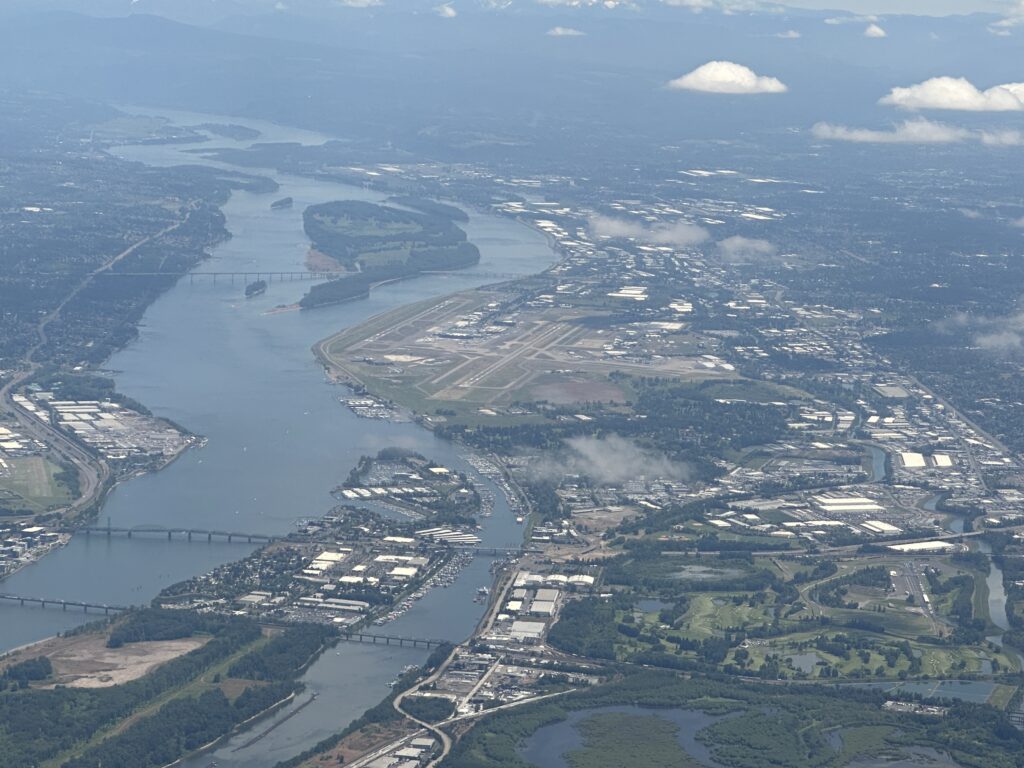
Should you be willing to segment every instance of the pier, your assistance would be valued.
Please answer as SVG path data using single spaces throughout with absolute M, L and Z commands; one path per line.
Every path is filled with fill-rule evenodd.
M 68 608 L 81 609 L 87 613 L 91 610 L 96 611 L 102 611 L 105 615 L 127 611 L 128 607 L 122 606 L 108 605 L 68 600 L 30 597 L 0 593 L 0 601 L 17 602 L 20 606 L 31 605 L 38 605 L 43 608 L 52 607 L 59 607 L 66 612 Z
M 161 536 L 170 541 L 177 539 L 191 542 L 194 538 L 200 540 L 204 539 L 208 542 L 218 541 L 268 544 L 280 537 L 265 534 L 229 531 L 182 528 L 169 528 L 161 526 L 114 527 L 108 526 L 88 526 L 65 531 L 77 534 L 83 534 L 87 537 L 98 534 L 109 538 L 115 535 L 124 536 L 130 539 L 134 536 Z

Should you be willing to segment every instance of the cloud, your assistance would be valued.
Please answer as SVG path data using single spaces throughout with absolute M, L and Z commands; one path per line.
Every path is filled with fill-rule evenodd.
M 570 7 L 574 8 L 600 6 L 610 10 L 621 6 L 628 7 L 632 4 L 628 1 L 616 0 L 535 0 L 542 5 L 561 7 Z
M 858 23 L 873 23 L 879 20 L 877 16 L 871 15 L 848 15 L 846 16 L 825 18 L 824 23 L 828 25 L 841 25 Z
M 791 29 L 784 32 L 776 33 L 774 37 L 782 39 L 798 39 L 802 37 L 800 32 L 796 30 Z
M 1013 147 L 1024 146 L 1024 131 L 1009 129 L 1005 130 L 969 129 L 920 118 L 915 118 L 898 124 L 889 130 L 859 128 L 820 122 L 811 127 L 811 133 L 816 139 L 862 143 L 919 144 L 948 144 L 971 141 L 990 147 Z
M 587 475 L 601 483 L 615 484 L 633 480 L 640 476 L 650 478 L 659 477 L 686 480 L 692 477 L 692 468 L 684 463 L 671 461 L 663 453 L 645 449 L 630 440 L 615 434 L 609 434 L 606 438 L 586 437 L 571 438 L 565 442 L 570 451 L 561 469 L 566 473 Z
M 674 222 L 651 225 L 619 218 L 597 215 L 590 218 L 589 225 L 593 234 L 601 237 L 620 238 L 630 238 L 641 241 L 678 247 L 689 247 L 706 241 L 709 237 L 708 231 L 700 226 L 681 220 Z
M 670 81 L 667 85 L 670 89 L 690 90 L 710 93 L 733 94 L 749 94 L 782 93 L 787 91 L 786 85 L 776 78 L 758 75 L 748 67 L 728 61 L 711 61 L 680 77 Z
M 998 354 L 1016 356 L 1024 351 L 1024 313 L 1020 312 L 1006 317 L 968 318 L 968 324 L 974 327 L 973 342 L 981 349 Z
M 451 3 L 445 3 L 435 7 L 433 10 L 439 16 L 443 18 L 454 18 L 458 15 Z
M 875 23 L 871 23 L 864 30 L 863 35 L 868 38 L 879 39 L 887 37 L 887 33 L 882 27 Z
M 367 8 L 381 5 L 382 0 L 334 0 L 334 3 L 339 6 L 353 8 Z
M 812 127 L 811 132 L 815 138 L 824 140 L 869 143 L 891 143 L 942 144 L 959 142 L 972 137 L 972 132 L 965 129 L 927 120 L 922 117 L 900 123 L 891 130 L 879 130 L 851 127 L 821 122 Z
M 1012 227 L 1024 229 L 1024 216 L 1019 218 L 1011 221 L 1010 224 Z
M 999 130 L 995 131 L 983 130 L 978 132 L 978 136 L 982 144 L 987 146 L 1008 147 L 1024 146 L 1024 132 L 1017 130 Z
M 580 30 L 574 28 L 561 26 L 555 26 L 547 31 L 546 35 L 554 37 L 572 37 L 585 36 L 586 33 Z
M 1024 25 L 1024 0 L 1018 0 L 1015 4 L 1008 12 L 1004 18 L 988 26 L 989 31 L 998 36 L 1008 36 L 1012 34 L 1011 30 L 1018 26 Z
M 1024 331 L 1020 328 L 976 334 L 973 342 L 979 347 L 987 351 L 1002 353 L 1020 352 L 1024 347 Z
M 976 347 L 1002 357 L 1021 357 L 1024 353 L 1024 312 L 1019 311 L 1010 315 L 999 317 L 972 315 L 960 312 L 947 319 L 933 324 L 932 328 L 941 333 L 954 335 L 954 340 L 964 335 L 969 335 L 971 341 Z
M 711 0 L 661 0 L 666 5 L 676 7 L 681 7 L 688 8 L 697 12 L 707 9 L 716 7 L 716 4 Z
M 910 110 L 935 109 L 970 111 L 1024 111 L 1024 83 L 1011 83 L 996 85 L 984 91 L 979 89 L 967 79 L 942 76 L 929 79 L 920 83 L 906 87 L 895 87 L 878 103 Z
M 739 235 L 735 235 L 718 242 L 717 247 L 720 254 L 727 260 L 745 260 L 753 258 L 765 258 L 774 256 L 778 249 L 771 243 L 765 240 L 745 237 Z

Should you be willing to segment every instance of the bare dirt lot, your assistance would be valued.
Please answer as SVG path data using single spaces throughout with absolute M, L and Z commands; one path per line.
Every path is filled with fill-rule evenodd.
M 54 668 L 54 676 L 44 686 L 64 685 L 69 687 L 90 688 L 107 687 L 139 678 L 157 666 L 203 645 L 209 638 L 197 637 L 174 640 L 133 643 L 114 649 L 106 647 L 107 633 L 101 632 L 65 637 L 53 637 L 14 651 L 0 662 L 0 669 L 33 657 L 48 656 Z

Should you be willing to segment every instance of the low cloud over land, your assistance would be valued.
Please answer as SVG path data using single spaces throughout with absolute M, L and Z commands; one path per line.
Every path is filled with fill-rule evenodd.
M 547 35 L 553 37 L 576 37 L 583 36 L 586 34 L 578 29 L 562 26 L 555 26 L 546 32 Z
M 669 223 L 649 224 L 607 216 L 598 216 L 590 217 L 589 224 L 592 233 L 598 236 L 617 238 L 630 238 L 650 243 L 680 247 L 686 247 L 700 244 L 709 238 L 708 230 L 684 220 Z
M 717 245 L 720 255 L 728 260 L 734 260 L 771 257 L 777 253 L 777 247 L 766 240 L 735 235 L 718 242 Z
M 950 144 L 964 142 L 973 142 L 992 147 L 1011 147 L 1024 146 L 1024 132 L 1013 129 L 988 130 L 984 129 L 969 129 L 921 118 L 905 121 L 887 130 L 851 127 L 823 122 L 814 125 L 810 131 L 816 139 L 862 143 L 912 144 Z
M 711 61 L 684 75 L 669 82 L 666 86 L 671 89 L 726 94 L 755 94 L 784 93 L 788 87 L 777 78 L 759 75 L 747 66 L 727 61 Z
M 906 87 L 896 87 L 878 103 L 911 110 L 932 109 L 970 111 L 1024 111 L 1024 83 L 1008 83 L 993 86 L 983 91 L 965 78 L 943 76 L 934 78 Z
M 673 462 L 661 453 L 642 448 L 632 441 L 612 433 L 605 438 L 587 437 L 573 438 L 565 441 L 570 450 L 563 468 L 567 473 L 586 475 L 602 483 L 620 483 L 642 476 L 650 478 L 661 477 L 685 480 L 692 476 L 691 467 L 685 463 Z

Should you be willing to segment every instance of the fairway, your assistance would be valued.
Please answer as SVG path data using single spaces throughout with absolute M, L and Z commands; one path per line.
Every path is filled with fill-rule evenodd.
M 59 466 L 39 456 L 4 458 L 5 467 L 0 467 L 0 508 L 19 510 L 24 509 L 33 514 L 41 513 L 70 502 L 70 497 L 65 486 L 56 479 L 56 475 L 61 471 Z

